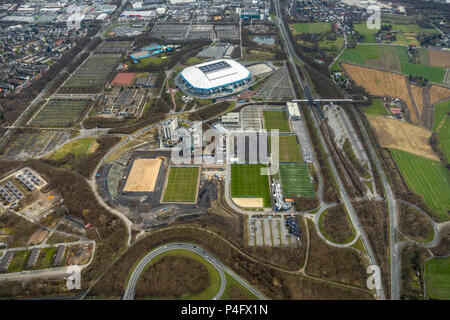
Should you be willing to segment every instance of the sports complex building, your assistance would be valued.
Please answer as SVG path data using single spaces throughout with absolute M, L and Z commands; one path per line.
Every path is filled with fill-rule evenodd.
M 194 96 L 209 97 L 218 97 L 227 95 L 241 91 L 247 88 L 252 81 L 251 74 L 249 70 L 234 60 L 228 59 L 221 59 L 200 64 L 186 68 L 176 77 L 175 82 L 180 89 L 186 93 Z

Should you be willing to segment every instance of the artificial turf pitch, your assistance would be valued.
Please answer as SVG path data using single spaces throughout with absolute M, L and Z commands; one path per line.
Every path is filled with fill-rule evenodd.
M 170 167 L 167 185 L 165 189 L 163 198 L 163 202 L 194 202 L 196 198 L 199 168 L 197 167 Z
M 308 166 L 304 163 L 280 163 L 280 176 L 282 188 L 285 196 L 290 197 L 314 197 L 314 191 L 311 183 Z

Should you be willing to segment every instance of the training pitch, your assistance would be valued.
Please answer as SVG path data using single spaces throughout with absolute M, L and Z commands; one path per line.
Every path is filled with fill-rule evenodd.
M 155 186 L 158 175 L 162 161 L 161 159 L 135 159 L 123 191 L 126 192 L 150 192 L 154 191 Z
M 162 202 L 195 202 L 197 194 L 199 175 L 199 167 L 171 167 L 169 171 L 167 183 L 165 188 Z
M 270 207 L 271 203 L 270 198 L 270 194 L 268 176 L 260 174 L 260 169 L 267 166 L 262 164 L 233 164 L 231 168 L 232 170 L 232 198 L 262 198 L 264 207 Z
M 267 131 L 269 131 L 275 129 L 279 129 L 280 132 L 290 132 L 290 125 L 285 111 L 263 111 L 264 121 L 264 126 Z
M 299 197 L 314 197 L 314 191 L 311 182 L 310 178 L 309 171 L 307 164 L 301 163 L 296 163 L 292 164 L 280 164 L 280 174 L 281 182 L 283 190 L 285 196 L 290 197 L 294 196 Z

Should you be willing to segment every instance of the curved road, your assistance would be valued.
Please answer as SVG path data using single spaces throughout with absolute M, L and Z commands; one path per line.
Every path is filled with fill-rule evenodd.
M 175 250 L 187 250 L 195 253 L 201 256 L 213 266 L 218 272 L 221 278 L 221 282 L 219 290 L 213 299 L 216 300 L 222 296 L 226 286 L 226 280 L 224 272 L 226 272 L 249 291 L 261 300 L 267 299 L 258 291 L 251 286 L 244 280 L 230 269 L 200 247 L 186 243 L 173 243 L 165 245 L 154 250 L 147 254 L 138 264 L 135 268 L 127 284 L 125 292 L 123 296 L 123 300 L 133 300 L 138 279 L 148 263 L 157 256 L 165 252 Z

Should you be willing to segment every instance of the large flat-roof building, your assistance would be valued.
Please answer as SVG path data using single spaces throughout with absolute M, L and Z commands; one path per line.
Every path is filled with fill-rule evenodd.
M 226 94 L 230 94 L 238 91 L 248 85 L 252 80 L 250 71 L 236 61 L 229 59 L 219 59 L 189 67 L 183 70 L 179 75 L 176 80 L 177 85 L 186 93 L 196 96 L 208 96 Z
M 300 113 L 299 108 L 297 103 L 291 102 L 287 102 L 287 109 L 290 121 L 291 120 L 299 120 L 301 116 Z

